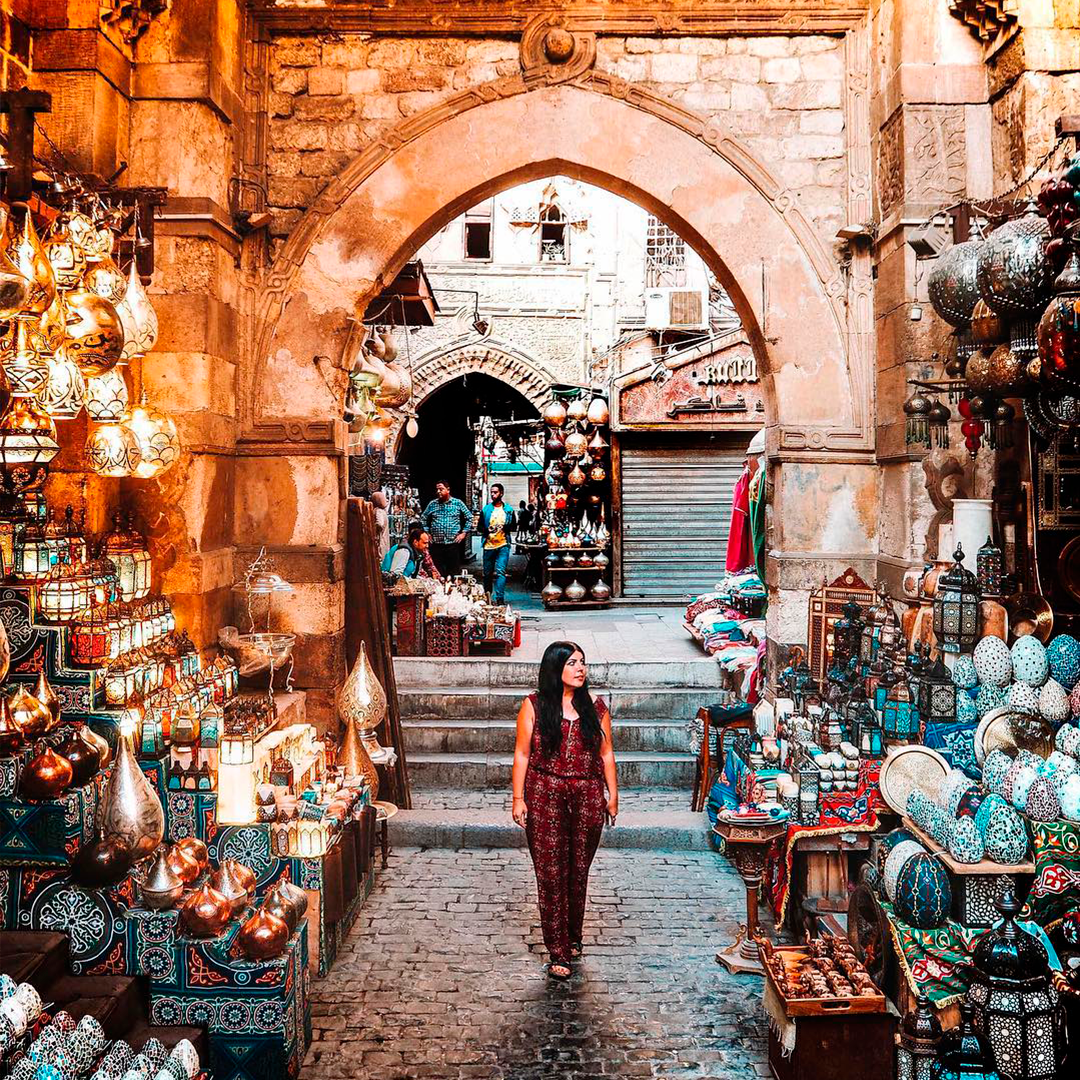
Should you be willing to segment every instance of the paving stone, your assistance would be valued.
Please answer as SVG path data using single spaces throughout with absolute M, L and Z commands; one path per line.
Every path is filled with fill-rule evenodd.
M 758 979 L 730 975 L 714 962 L 715 951 L 733 938 L 742 908 L 743 886 L 727 861 L 711 853 L 601 849 L 594 864 L 583 960 L 570 983 L 551 983 L 545 975 L 532 868 L 527 853 L 516 849 L 431 850 L 395 849 L 329 975 L 312 986 L 314 1039 L 303 1068 L 303 1080 L 404 1080 L 414 1078 L 524 1080 L 629 1077 L 752 1077 L 766 1074 L 766 1029 Z

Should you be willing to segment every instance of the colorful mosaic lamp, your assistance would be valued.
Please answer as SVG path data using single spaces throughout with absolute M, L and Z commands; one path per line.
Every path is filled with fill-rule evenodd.
M 986 1040 L 973 1026 L 973 1010 L 969 1004 L 963 1002 L 960 1006 L 961 1023 L 943 1037 L 939 1047 L 938 1058 L 931 1064 L 930 1075 L 931 1080 L 1002 1080 L 994 1066 L 990 1047 Z
M 898 677 L 887 692 L 881 712 L 882 718 L 882 727 L 885 738 L 897 741 L 907 741 L 918 738 L 920 731 L 920 714 L 907 681 Z
M 1004 571 L 1002 549 L 993 543 L 993 538 L 988 536 L 986 542 L 977 554 L 977 578 L 981 594 L 985 597 L 1000 596 L 1002 592 L 1002 579 Z
M 141 537 L 131 529 L 129 521 L 127 529 L 121 527 L 120 515 L 117 511 L 113 517 L 114 529 L 104 538 L 102 553 L 116 566 L 119 582 L 120 598 L 125 602 L 143 598 L 149 593 L 151 581 L 151 558 Z
M 980 592 L 977 577 L 963 566 L 964 552 L 959 544 L 954 554 L 954 565 L 939 577 L 933 604 L 933 629 L 940 647 L 943 651 L 951 653 L 971 652 L 978 639 L 980 620 Z

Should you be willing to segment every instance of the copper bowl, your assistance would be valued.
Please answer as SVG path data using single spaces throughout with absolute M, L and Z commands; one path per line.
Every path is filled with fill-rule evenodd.
M 1054 614 L 1049 602 L 1042 596 L 1034 593 L 1021 592 L 1005 599 L 1003 603 L 1009 618 L 1009 635 L 1013 639 L 1033 634 L 1044 644 L 1048 642 L 1053 632 Z
M 196 837 L 186 837 L 177 841 L 175 846 L 193 858 L 203 871 L 209 866 L 209 854 L 207 846 L 204 842 Z
M 277 956 L 285 949 L 291 936 L 290 929 L 284 919 L 264 909 L 260 909 L 243 924 L 237 938 L 238 949 L 247 958 L 253 960 L 267 960 Z
M 222 894 L 205 883 L 200 889 L 191 894 L 180 908 L 179 919 L 185 930 L 194 937 L 212 937 L 218 935 L 229 922 L 232 912 L 230 903 Z
M 192 885 L 200 876 L 202 869 L 196 859 L 177 844 L 170 849 L 167 856 L 167 862 L 170 869 L 186 886 Z
M 72 765 L 49 747 L 28 762 L 21 775 L 20 790 L 24 797 L 33 800 L 45 800 L 57 798 L 71 783 L 73 778 Z

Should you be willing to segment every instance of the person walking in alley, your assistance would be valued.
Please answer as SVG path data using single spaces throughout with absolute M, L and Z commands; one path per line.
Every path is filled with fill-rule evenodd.
M 512 512 L 504 501 L 504 490 L 502 484 L 494 483 L 490 488 L 491 501 L 482 508 L 480 519 L 481 534 L 483 543 L 483 569 L 484 587 L 492 604 L 503 604 L 505 599 L 505 585 L 511 547 L 508 536 L 515 525 Z
M 613 747 L 610 712 L 602 699 L 592 697 L 587 682 L 587 670 L 583 650 L 572 642 L 560 641 L 549 644 L 541 661 L 537 691 L 529 695 L 519 708 L 512 780 L 512 816 L 516 824 L 525 828 L 536 875 L 543 936 L 550 958 L 547 970 L 551 978 L 563 980 L 572 976 L 570 962 L 581 955 L 589 870 L 606 823 L 614 826 L 618 811 L 617 771 Z
M 453 577 L 460 573 L 462 562 L 462 545 L 471 527 L 471 514 L 463 501 L 451 496 L 450 486 L 445 480 L 436 484 L 436 497 L 429 502 L 422 515 L 423 526 L 431 534 L 431 553 L 436 566 L 443 577 Z

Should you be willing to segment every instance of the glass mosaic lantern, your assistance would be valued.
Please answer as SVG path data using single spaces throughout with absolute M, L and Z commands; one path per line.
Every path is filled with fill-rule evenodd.
M 1002 1080 L 993 1064 L 992 1052 L 987 1041 L 973 1026 L 973 1010 L 969 1004 L 963 1002 L 960 1006 L 960 1024 L 942 1037 L 937 1058 L 931 1065 L 930 1080 Z
M 982 596 L 1000 596 L 1002 591 L 1002 578 L 1004 570 L 1002 549 L 993 544 L 992 537 L 988 536 L 987 541 L 979 551 L 977 555 L 977 580 Z
M 883 711 L 887 695 L 900 677 L 896 671 L 890 668 L 887 669 L 875 680 L 871 696 L 875 710 L 879 713 Z
M 917 705 L 906 680 L 898 678 L 890 688 L 886 696 L 881 712 L 883 734 L 886 739 L 901 741 L 917 739 L 920 733 L 920 716 Z
M 924 668 L 920 681 L 918 708 L 921 718 L 928 723 L 949 722 L 956 720 L 956 695 L 951 674 L 939 656 L 935 662 Z
M 896 1040 L 896 1080 L 930 1080 L 932 1065 L 937 1054 L 942 1035 L 942 1028 L 926 995 L 919 993 L 915 1009 L 904 1016 Z
M 949 653 L 971 652 L 978 639 L 980 616 L 980 593 L 977 577 L 963 566 L 963 549 L 958 545 L 954 555 L 954 565 L 939 577 L 936 594 L 933 601 L 933 629 L 940 648 Z
M 88 564 L 56 565 L 37 590 L 38 611 L 44 620 L 51 623 L 74 622 L 94 601 L 93 580 Z
M 808 754 L 798 768 L 799 793 L 798 791 L 799 823 L 805 825 L 817 825 L 820 819 L 820 771 Z
M 995 904 L 1003 919 L 1001 924 L 983 934 L 975 944 L 967 1001 L 974 1009 L 976 1020 L 989 1041 L 997 1070 L 1015 1080 L 1052 1080 L 1061 1075 L 1066 1049 L 1065 1013 L 1052 979 L 1047 951 L 1041 941 L 1015 923 L 1022 906 L 1009 889 Z
M 882 727 L 878 714 L 871 703 L 857 686 L 848 705 L 847 718 L 851 741 L 858 747 L 861 752 L 872 757 L 879 757 L 883 755 Z
M 126 528 L 121 527 L 120 513 L 115 513 L 113 517 L 114 529 L 103 540 L 102 553 L 116 566 L 121 600 L 128 602 L 145 597 L 150 590 L 151 578 L 151 559 L 141 536 L 132 529 L 129 521 Z
M 846 668 L 851 659 L 859 659 L 864 625 L 862 609 L 856 600 L 852 599 L 843 606 L 843 616 L 833 624 L 833 651 L 834 661 L 840 668 Z
M 869 610 L 861 632 L 859 650 L 859 658 L 864 670 L 868 670 L 876 659 L 880 643 L 882 626 L 886 623 L 890 611 L 885 594 L 885 585 L 879 582 L 876 589 L 877 603 Z
M 13 575 L 22 581 L 35 582 L 44 580 L 59 560 L 56 548 L 45 536 L 45 531 L 40 522 L 31 522 L 26 525 L 14 541 L 13 556 Z

